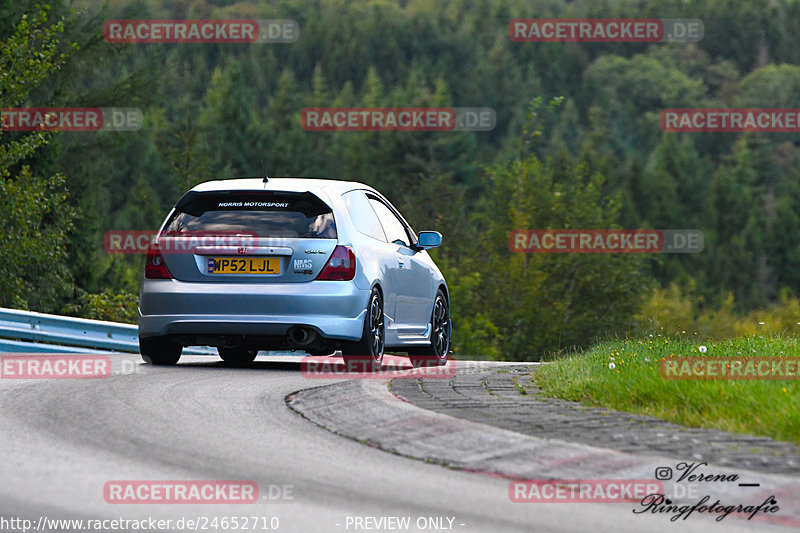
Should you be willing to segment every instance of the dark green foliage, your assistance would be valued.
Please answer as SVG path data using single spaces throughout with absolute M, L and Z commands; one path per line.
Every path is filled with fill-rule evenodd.
M 44 132 L 3 133 L 0 139 L 0 247 L 0 306 L 54 310 L 64 296 L 68 295 L 71 273 L 66 262 L 66 242 L 73 214 L 64 186 L 65 178 L 60 172 L 44 177 L 32 173 L 29 166 L 22 164 L 47 145 L 53 136 Z M 21 18 L 0 41 L 0 108 L 15 107 L 24 102 L 29 93 L 63 64 L 67 57 L 59 48 L 59 34 L 63 32 L 63 22 L 48 21 L 47 9 L 37 7 Z
M 45 52 L 44 61 L 24 70 L 5 63 L 2 71 L 24 75 L 0 93 L 3 106 L 83 105 L 141 107 L 146 117 L 142 131 L 112 133 L 2 134 L 0 165 L 12 173 L 0 203 L 12 203 L 26 180 L 48 198 L 32 211 L 3 213 L 11 222 L 40 232 L 17 234 L 20 240 L 53 238 L 52 277 L 30 267 L 28 275 L 3 251 L 3 301 L 43 309 L 112 309 L 105 302 L 137 293 L 142 257 L 109 256 L 102 251 L 102 234 L 113 229 L 156 229 L 171 205 L 189 187 L 209 179 L 260 175 L 262 159 L 270 175 L 321 176 L 360 180 L 381 189 L 418 229 L 437 229 L 445 235 L 445 245 L 434 253 L 450 283 L 458 353 L 533 359 L 543 352 L 588 344 L 598 335 L 623 332 L 651 287 L 678 282 L 701 309 L 732 305 L 740 313 L 800 294 L 800 155 L 798 134 L 674 134 L 659 130 L 659 111 L 671 107 L 800 107 L 800 2 L 739 0 L 597 1 L 450 0 L 370 1 L 315 0 L 310 2 L 266 1 L 97 2 L 73 17 L 65 2 L 54 2 L 50 20 L 64 19 L 61 43 L 45 38 L 30 50 Z M 525 256 L 508 251 L 508 233 L 515 228 L 582 227 L 703 229 L 707 248 L 699 255 L 643 257 L 617 255 Z M 694 17 L 704 21 L 705 38 L 696 44 L 514 43 L 507 36 L 508 21 L 516 17 Z M 294 18 L 300 25 L 300 40 L 291 44 L 109 44 L 102 39 L 102 21 L 112 18 Z M 311 107 L 493 107 L 498 125 L 492 132 L 306 132 L 299 123 L 302 108 Z M 0 39 L 10 47 L 22 13 L 37 14 L 28 1 L 0 6 Z M 56 57 L 78 42 L 80 50 L 55 74 Z M 51 181 L 26 176 L 22 163 L 31 167 L 30 176 L 65 176 Z

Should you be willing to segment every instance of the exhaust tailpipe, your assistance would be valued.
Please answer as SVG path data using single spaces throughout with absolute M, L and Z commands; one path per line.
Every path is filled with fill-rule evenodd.
M 309 346 L 316 340 L 317 334 L 313 329 L 298 327 L 293 327 L 289 329 L 288 334 L 289 339 L 295 344 L 299 346 Z

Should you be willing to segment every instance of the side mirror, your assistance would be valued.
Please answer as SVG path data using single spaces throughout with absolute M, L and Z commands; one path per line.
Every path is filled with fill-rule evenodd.
M 440 233 L 433 231 L 423 231 L 418 234 L 417 246 L 422 249 L 428 249 L 438 247 L 442 244 L 442 236 Z

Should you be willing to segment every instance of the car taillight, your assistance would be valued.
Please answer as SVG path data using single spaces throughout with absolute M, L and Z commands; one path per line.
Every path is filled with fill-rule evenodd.
M 354 253 L 351 248 L 345 246 L 337 245 L 328 261 L 316 279 L 319 280 L 335 280 L 348 281 L 354 279 L 356 268 L 356 262 Z
M 152 279 L 174 279 L 166 265 L 163 257 L 157 244 L 151 244 L 148 248 L 146 257 L 145 272 L 145 278 Z

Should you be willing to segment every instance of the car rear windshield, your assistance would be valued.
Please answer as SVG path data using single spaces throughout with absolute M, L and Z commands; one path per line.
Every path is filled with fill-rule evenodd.
M 204 193 L 188 192 L 177 204 L 162 233 L 166 235 L 178 235 L 191 232 L 226 233 L 233 232 L 272 238 L 336 238 L 337 234 L 333 214 L 330 207 L 312 193 L 279 193 L 258 191 L 254 192 Z

